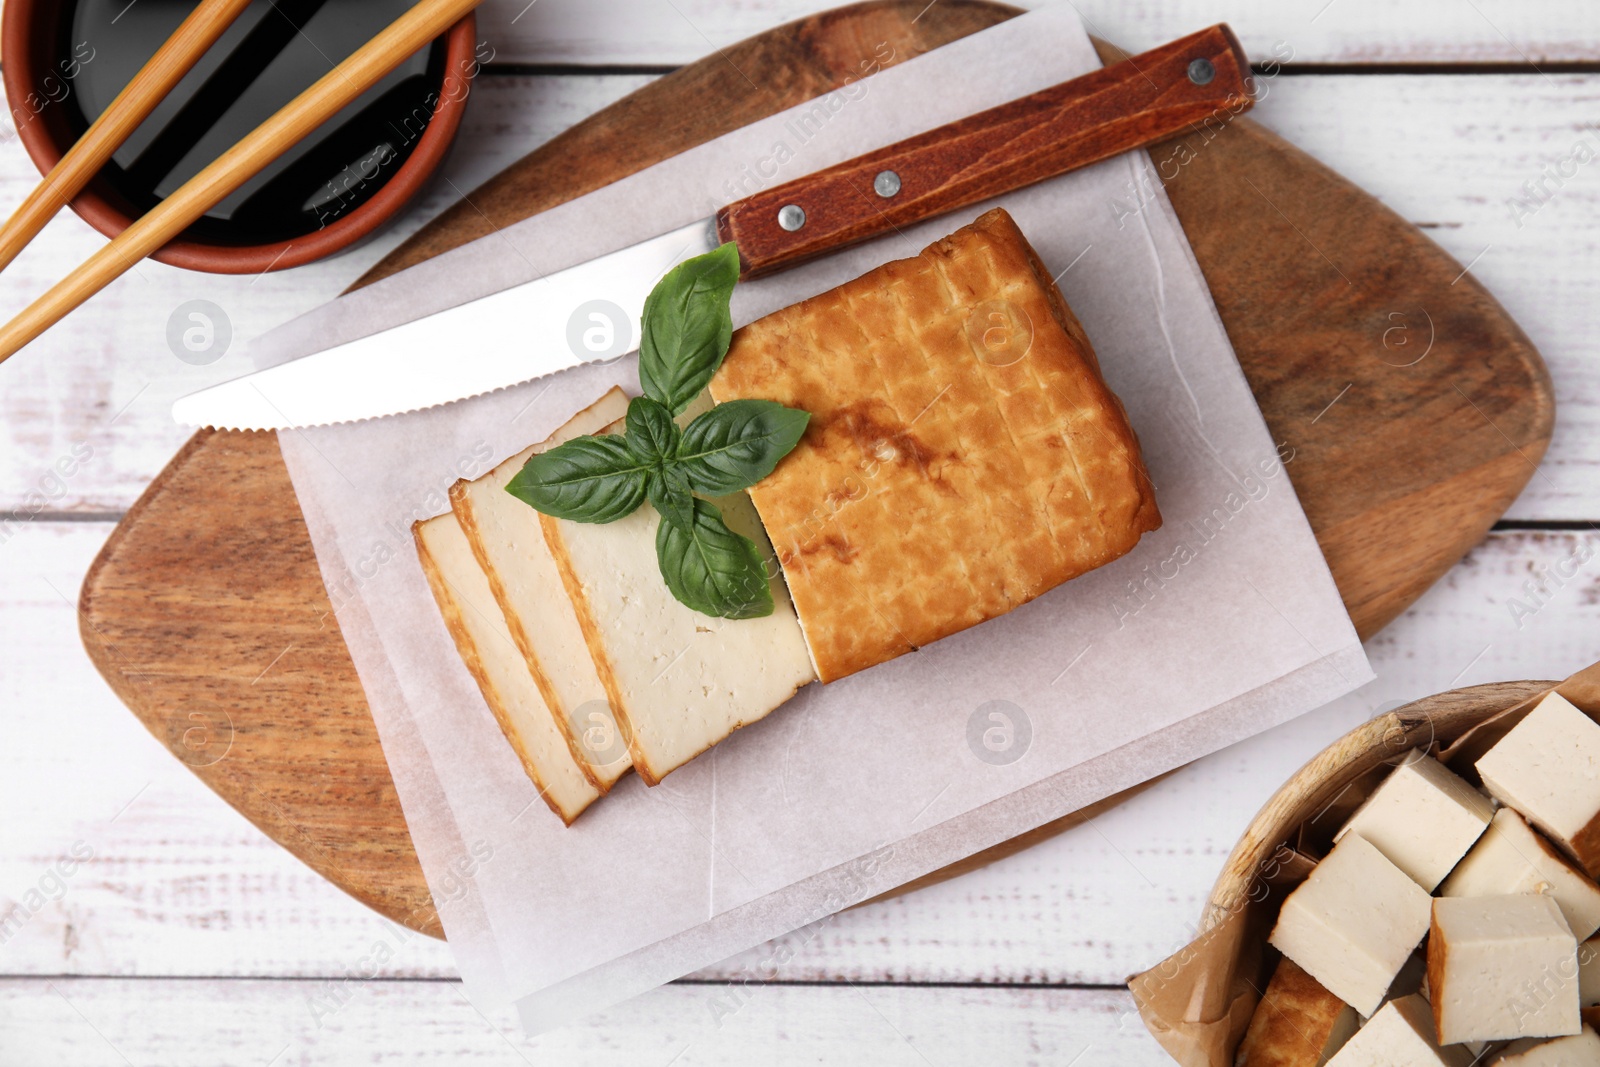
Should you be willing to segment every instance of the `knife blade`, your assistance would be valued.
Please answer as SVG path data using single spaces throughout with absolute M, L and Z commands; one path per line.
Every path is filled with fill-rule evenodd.
M 663 274 L 678 262 L 731 240 L 740 253 L 741 279 L 761 276 L 1158 141 L 1205 123 L 1224 122 L 1253 105 L 1248 61 L 1230 28 L 1220 24 L 1117 63 L 733 202 L 709 218 L 561 271 L 196 392 L 175 402 L 172 415 L 180 423 L 229 429 L 276 429 L 346 422 L 413 411 L 508 387 L 568 368 L 626 354 L 636 346 L 644 299 Z

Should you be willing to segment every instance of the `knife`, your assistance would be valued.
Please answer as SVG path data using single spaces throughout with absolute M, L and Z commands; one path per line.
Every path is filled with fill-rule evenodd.
M 633 350 L 645 298 L 662 275 L 677 263 L 731 241 L 738 247 L 742 280 L 765 275 L 1164 139 L 1206 123 L 1223 123 L 1253 106 L 1248 59 L 1228 25 L 1219 24 L 1150 51 L 731 203 L 708 218 L 558 272 L 196 392 L 175 402 L 172 415 L 179 423 L 228 429 L 271 429 L 329 424 L 402 413 L 467 398 Z

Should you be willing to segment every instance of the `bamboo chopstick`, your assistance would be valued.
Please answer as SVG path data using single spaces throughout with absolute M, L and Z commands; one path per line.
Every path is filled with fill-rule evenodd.
M 4 268 L 93 177 L 139 125 L 247 7 L 251 0 L 203 0 L 26 198 L 0 229 L 0 269 Z
M 4 361 L 145 257 L 153 253 L 433 39 L 479 5 L 482 0 L 421 0 L 412 8 L 116 237 L 0 329 L 0 362 Z

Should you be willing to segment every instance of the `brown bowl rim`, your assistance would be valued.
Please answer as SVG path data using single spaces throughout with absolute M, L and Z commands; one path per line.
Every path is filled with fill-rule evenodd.
M 179 236 L 152 255 L 153 260 L 176 267 L 215 274 L 246 274 L 282 270 L 310 263 L 351 247 L 395 217 L 424 187 L 442 162 L 458 131 L 475 71 L 476 14 L 471 11 L 437 39 L 445 42 L 445 77 L 431 118 L 408 158 L 372 197 L 338 221 L 311 233 L 280 242 L 251 245 L 223 245 Z M 54 11 L 58 5 L 32 0 L 9 0 L 0 14 L 0 75 L 13 116 L 36 88 L 36 70 L 30 42 L 33 20 L 41 10 Z M 135 220 L 100 193 L 92 182 L 67 205 L 82 219 L 106 237 L 115 238 Z M 47 175 L 67 150 L 51 135 L 49 122 L 21 121 L 16 124 L 19 139 L 41 175 Z

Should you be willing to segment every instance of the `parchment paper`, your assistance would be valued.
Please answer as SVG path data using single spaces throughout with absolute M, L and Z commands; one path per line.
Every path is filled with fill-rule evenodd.
M 1146 155 L 1138 151 L 1003 199 L 1077 311 L 1140 437 L 1166 524 L 1129 555 L 999 619 L 838 683 L 813 687 L 649 790 L 631 776 L 567 830 L 542 806 L 452 647 L 409 543 L 409 523 L 445 509 L 444 489 L 540 439 L 613 382 L 637 390 L 633 356 L 406 417 L 279 434 L 345 639 L 366 689 L 415 843 L 470 995 L 484 1009 L 515 1002 L 531 1032 L 552 1028 L 794 929 L 1316 707 L 1372 677 L 1287 475 L 1235 359 L 1196 264 Z M 816 104 L 771 118 L 364 290 L 283 329 L 255 353 L 262 364 L 381 323 L 393 323 L 686 224 L 754 187 L 787 179 L 1088 71 L 1099 63 L 1075 15 L 1053 8 L 1028 14 L 855 83 Z M 798 270 L 738 287 L 734 317 L 742 323 L 918 249 L 982 213 L 984 204 Z M 981 740 L 998 708 L 1014 725 L 999 757 Z

